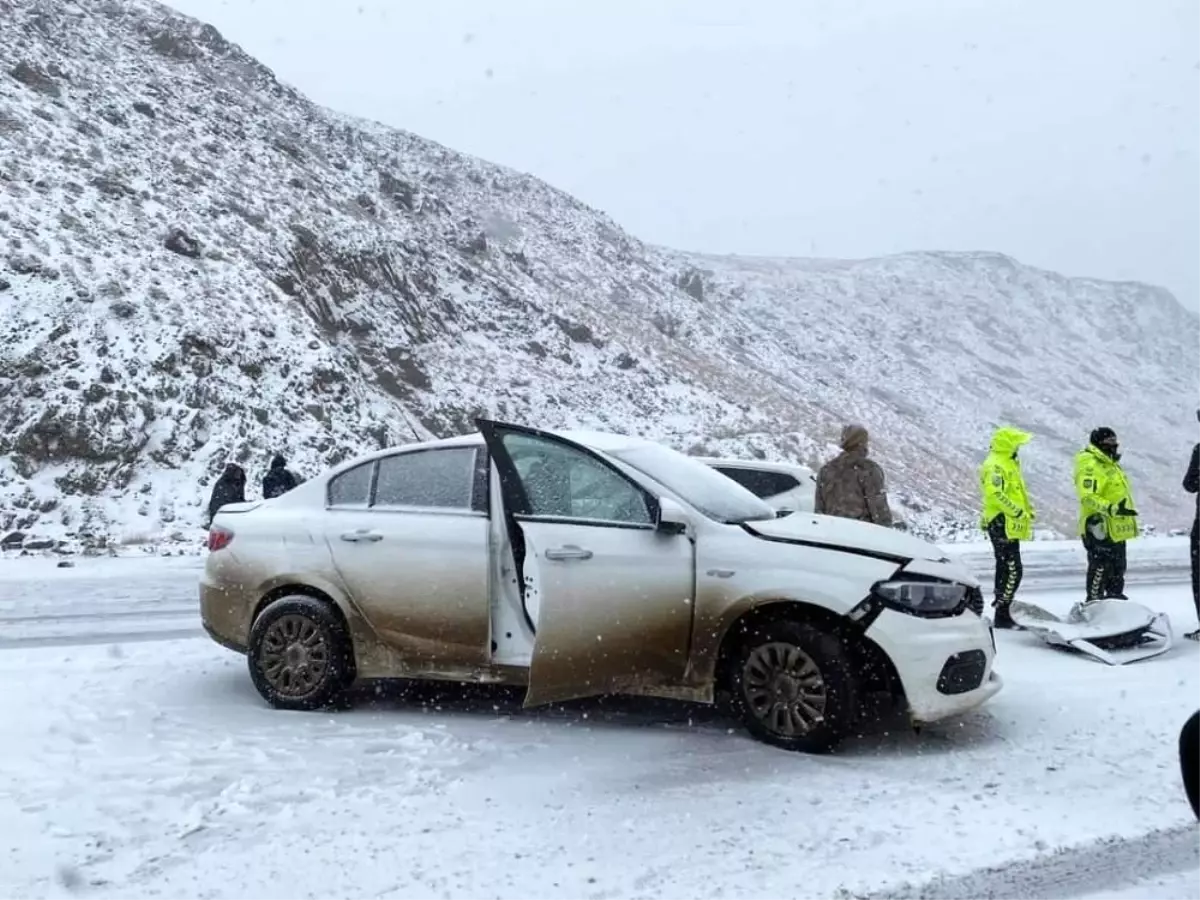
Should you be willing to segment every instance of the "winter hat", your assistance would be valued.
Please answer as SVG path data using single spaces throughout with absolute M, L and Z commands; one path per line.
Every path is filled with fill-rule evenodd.
M 1114 430 L 1108 427 L 1098 427 L 1091 432 L 1090 437 L 1090 443 L 1098 447 L 1108 443 L 1117 444 L 1117 436 Z
M 841 434 L 840 445 L 843 450 L 849 451 L 866 448 L 868 443 L 869 435 L 867 430 L 864 426 L 857 424 L 848 424 L 843 427 Z
M 276 454 L 272 459 L 270 465 L 270 469 L 281 469 L 286 467 L 286 459 L 281 455 Z

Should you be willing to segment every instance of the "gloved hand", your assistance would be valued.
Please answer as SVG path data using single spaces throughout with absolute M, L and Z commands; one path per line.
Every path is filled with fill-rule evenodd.
M 1134 509 L 1128 506 L 1126 500 L 1122 499 L 1115 507 L 1113 514 L 1117 516 L 1130 517 L 1135 517 L 1139 514 Z
M 1098 515 L 1088 517 L 1085 523 L 1085 527 L 1092 537 L 1099 540 L 1106 537 L 1106 530 L 1103 518 Z

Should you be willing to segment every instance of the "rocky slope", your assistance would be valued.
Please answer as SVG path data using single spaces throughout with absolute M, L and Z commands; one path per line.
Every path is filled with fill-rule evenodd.
M 316 107 L 211 28 L 146 0 L 0 0 L 0 528 L 64 539 L 142 541 L 194 529 L 211 481 L 226 459 L 240 460 L 256 479 L 277 449 L 305 474 L 369 448 L 462 430 L 477 412 L 545 425 L 580 425 L 643 433 L 688 450 L 779 455 L 817 462 L 847 417 L 868 423 L 896 490 L 939 522 L 973 517 L 974 473 L 990 427 L 1002 418 L 1038 433 L 1027 462 L 1046 523 L 1070 527 L 1070 454 L 1094 424 L 1107 423 L 1122 432 L 1144 512 L 1161 525 L 1179 524 L 1190 514 L 1177 488 L 1194 426 L 1200 324 L 1165 292 L 1145 286 L 1063 278 L 988 254 L 917 254 L 859 262 L 711 258 L 646 246 L 603 215 L 533 178 L 466 156 L 419 137 Z

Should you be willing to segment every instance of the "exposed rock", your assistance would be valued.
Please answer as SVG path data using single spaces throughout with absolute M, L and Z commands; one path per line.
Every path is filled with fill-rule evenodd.
M 690 269 L 680 274 L 675 283 L 684 291 L 698 301 L 703 301 L 705 296 L 703 278 L 700 272 L 694 269 Z
M 168 235 L 164 242 L 165 248 L 173 252 L 186 257 L 196 259 L 202 255 L 202 249 L 199 241 L 189 235 L 180 228 L 173 228 Z
M 33 90 L 51 97 L 57 98 L 61 96 L 61 89 L 57 82 L 48 73 L 37 66 L 25 61 L 20 61 L 9 70 L 9 75 L 18 82 Z

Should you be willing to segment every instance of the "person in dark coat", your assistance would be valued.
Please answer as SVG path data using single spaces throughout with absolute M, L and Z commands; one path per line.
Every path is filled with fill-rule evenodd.
M 1198 619 L 1200 619 L 1200 443 L 1194 445 L 1189 465 L 1183 483 L 1184 490 L 1196 495 L 1196 511 L 1190 534 L 1190 551 L 1192 592 Z M 1186 638 L 1193 640 L 1200 640 L 1200 629 L 1185 633 Z M 1196 416 L 1200 421 L 1200 409 Z
M 1186 795 L 1197 819 L 1200 819 L 1200 710 L 1187 719 L 1181 730 L 1179 741 L 1179 752 L 1181 771 Z
M 242 467 L 234 463 L 226 464 L 224 470 L 213 487 L 207 510 L 205 528 L 210 527 L 213 519 L 220 508 L 228 504 L 245 502 L 245 494 L 246 474 Z
M 286 459 L 281 455 L 275 455 L 271 462 L 269 471 L 264 477 L 262 483 L 263 499 L 270 499 L 280 496 L 296 487 L 299 483 L 297 476 L 288 469 Z
M 848 518 L 891 527 L 894 523 L 887 496 L 883 469 L 869 457 L 869 435 L 866 428 L 856 423 L 843 427 L 840 443 L 843 452 L 822 466 L 817 474 L 814 513 Z

